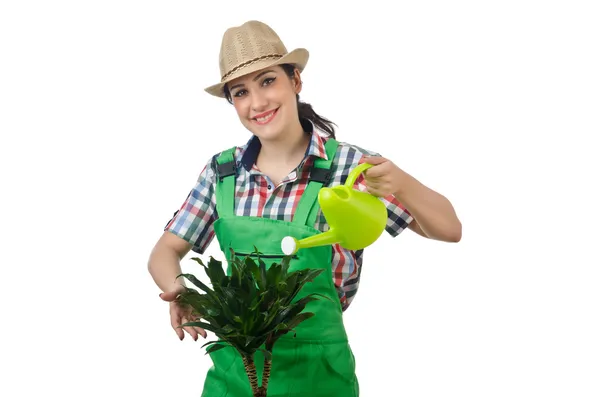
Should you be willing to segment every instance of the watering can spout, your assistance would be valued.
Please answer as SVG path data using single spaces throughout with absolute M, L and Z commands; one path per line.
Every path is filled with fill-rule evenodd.
M 281 247 L 282 250 L 285 255 L 292 255 L 296 253 L 299 249 L 303 248 L 307 248 L 326 245 L 339 243 L 339 238 L 333 229 L 326 232 L 321 233 L 299 240 L 298 240 L 291 236 L 286 237 L 282 240 Z
M 356 178 L 373 165 L 364 163 L 356 167 L 350 174 L 344 185 L 320 189 L 318 197 L 319 204 L 330 227 L 329 231 L 298 240 L 291 236 L 287 236 L 282 240 L 281 247 L 285 255 L 292 255 L 300 249 L 333 244 L 338 244 L 347 249 L 356 250 L 365 248 L 377 240 L 384 230 L 387 222 L 387 209 L 382 201 L 373 195 L 353 189 Z

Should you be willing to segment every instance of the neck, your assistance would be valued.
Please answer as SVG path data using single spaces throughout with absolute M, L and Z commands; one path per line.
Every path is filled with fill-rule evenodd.
M 257 162 L 267 162 L 271 164 L 277 164 L 283 166 L 297 166 L 304 157 L 308 145 L 310 141 L 310 135 L 305 132 L 298 121 L 290 130 L 283 134 L 279 139 L 273 140 L 261 140 L 261 149 L 258 157 Z

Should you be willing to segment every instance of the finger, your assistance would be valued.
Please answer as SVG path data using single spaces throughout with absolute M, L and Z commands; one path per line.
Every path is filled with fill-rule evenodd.
M 198 327 L 194 327 L 194 328 L 202 337 L 206 339 L 207 338 L 207 334 L 205 330 L 202 328 Z M 195 320 L 197 321 L 201 320 L 199 319 Z
M 376 184 L 381 183 L 383 178 L 382 177 L 378 177 L 371 175 L 366 175 L 365 178 L 365 183 L 368 184 Z
M 370 186 L 367 186 L 367 190 L 370 194 L 375 196 L 378 197 L 385 197 L 386 195 L 383 191 L 378 188 Z
M 387 163 L 380 163 L 382 164 L 375 165 L 365 171 L 365 176 L 367 179 L 370 178 L 379 178 L 384 177 L 389 174 L 390 170 Z
M 201 336 L 206 339 L 207 335 L 206 331 L 202 328 L 197 326 L 193 327 L 189 327 L 192 328 L 193 328 L 194 331 Z M 196 322 L 200 322 L 201 318 L 199 317 L 195 317 L 197 318 L 194 318 L 190 321 Z
M 367 163 L 374 165 L 378 165 L 384 163 L 388 161 L 389 160 L 381 156 L 365 156 L 364 158 L 364 162 Z
M 368 189 L 378 190 L 382 190 L 385 184 L 381 181 L 377 179 L 369 179 L 367 180 L 366 181 L 366 185 Z
M 198 333 L 197 332 L 193 327 L 187 326 L 182 329 L 186 332 L 196 341 L 198 337 Z M 182 325 L 187 323 L 190 322 L 187 317 L 183 317 L 182 320 Z
M 381 191 L 391 191 L 393 186 L 392 182 L 387 178 L 383 177 L 385 178 L 380 178 L 370 179 L 366 181 L 366 185 L 372 188 L 374 188 Z
M 208 337 L 206 331 L 202 328 L 197 326 L 193 328 L 195 329 L 194 330 L 204 338 Z M 199 322 L 201 321 L 201 317 L 199 316 L 195 316 L 197 317 L 193 317 L 193 322 Z
M 183 340 L 184 336 L 184 332 L 183 331 L 180 327 L 181 324 L 180 317 L 175 311 L 171 310 L 171 324 L 176 333 L 180 340 Z
M 379 197 L 386 197 L 393 193 L 389 183 L 383 182 L 379 182 L 377 183 L 373 183 L 367 184 L 367 189 L 370 193 Z

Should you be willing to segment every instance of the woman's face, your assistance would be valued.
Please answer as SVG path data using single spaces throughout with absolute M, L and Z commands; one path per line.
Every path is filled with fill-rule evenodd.
M 298 116 L 296 96 L 301 90 L 300 73 L 296 70 L 293 79 L 290 79 L 283 69 L 279 66 L 273 66 L 241 77 L 230 82 L 228 86 L 233 104 L 242 123 L 247 129 L 262 140 L 276 140 L 282 137 L 294 123 L 298 123 Z

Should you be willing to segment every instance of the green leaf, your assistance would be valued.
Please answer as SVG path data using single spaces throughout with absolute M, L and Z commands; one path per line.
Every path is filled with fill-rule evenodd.
M 222 312 L 217 308 L 211 307 L 207 307 L 205 312 L 205 316 L 215 317 L 220 316 L 218 315 Z
M 324 269 L 305 269 L 298 271 L 300 275 L 298 282 L 300 286 L 302 286 L 307 283 L 312 281 L 324 271 Z
M 205 355 L 211 353 L 212 353 L 221 349 L 228 347 L 228 345 L 220 344 L 216 344 L 209 347 L 206 352 Z
M 282 270 L 282 274 L 287 275 L 289 270 L 290 262 L 292 258 L 292 256 L 286 256 L 282 258 L 281 263 Z
M 234 288 L 240 288 L 241 284 L 241 280 L 242 274 L 243 263 L 239 261 L 236 261 L 232 263 L 231 271 L 232 273 L 230 281 L 230 286 Z
M 259 256 L 263 254 L 263 253 L 259 251 L 257 247 L 254 244 L 254 249 L 253 254 L 256 256 L 261 257 Z
M 248 256 L 245 261 L 246 272 L 247 272 L 248 277 L 252 279 L 252 282 L 255 286 L 255 288 L 259 288 L 260 272 L 259 267 L 255 261 L 250 257 Z
M 185 273 L 177 276 L 177 278 L 182 277 L 184 277 L 194 284 L 197 287 L 206 292 L 210 295 L 214 296 L 214 291 L 207 286 L 195 277 L 194 275 Z
M 288 321 L 296 316 L 303 311 L 308 303 L 312 301 L 318 300 L 318 298 L 313 296 L 306 296 L 293 304 L 286 307 L 282 310 L 274 320 L 277 323 L 283 323 Z
M 288 296 L 291 296 L 296 288 L 299 287 L 298 284 L 298 278 L 301 274 L 296 271 L 296 272 L 289 273 L 289 274 L 286 280 L 287 287 L 286 290 Z
M 240 331 L 239 327 L 230 323 L 222 327 L 221 331 L 224 333 L 229 334 L 231 335 L 236 334 Z
M 213 325 L 206 322 L 200 321 L 196 321 L 194 322 L 188 322 L 180 325 L 178 328 L 189 327 L 198 327 L 208 331 L 210 331 L 216 334 L 220 334 L 221 333 L 219 328 Z
M 292 329 L 299 325 L 302 322 L 314 316 L 315 314 L 311 312 L 305 312 L 300 314 L 293 318 L 290 322 L 286 324 L 288 328 L 288 329 Z
M 305 284 L 313 280 L 325 270 L 323 269 L 303 269 L 290 273 L 292 274 L 288 279 L 288 289 L 289 295 L 288 295 L 285 303 L 288 304 L 292 301 Z
M 231 315 L 231 319 L 233 320 L 233 316 L 238 315 L 242 312 L 240 309 L 244 303 L 240 301 L 238 294 L 236 289 L 232 287 L 227 287 L 222 289 L 221 303 L 222 307 L 226 310 L 226 313 Z
M 202 258 L 195 257 L 191 257 L 193 258 L 189 258 L 194 261 L 195 261 L 201 265 L 202 267 L 206 268 L 206 267 L 201 259 Z
M 220 340 L 216 340 L 212 341 L 209 341 L 205 343 L 200 347 L 203 348 L 212 344 L 221 343 L 227 343 L 227 342 Z
M 274 286 L 278 284 L 281 278 L 282 274 L 282 266 L 279 264 L 274 264 L 268 269 L 267 274 L 267 283 L 270 287 Z
M 259 268 L 260 274 L 259 285 L 261 290 L 263 291 L 267 289 L 268 282 L 267 279 L 267 274 L 266 265 L 264 261 L 260 260 L 259 263 Z
M 253 316 L 252 321 L 249 322 L 249 326 L 248 333 L 252 335 L 256 335 L 267 323 L 266 322 L 267 312 L 261 312 L 255 311 Z
M 272 361 L 272 353 L 269 351 L 263 348 L 261 348 L 257 350 L 260 350 L 262 352 L 266 360 L 271 361 Z
M 203 315 L 208 313 L 214 310 L 218 310 L 218 307 L 214 303 L 207 295 L 201 294 L 197 291 L 193 289 L 188 289 L 181 293 L 177 299 L 182 303 L 191 306 L 193 310 Z
M 221 262 L 217 260 L 212 257 L 210 257 L 207 269 L 207 274 L 211 281 L 214 287 L 216 285 L 222 286 L 223 282 L 226 277 L 223 267 Z
M 250 345 L 254 340 L 254 337 L 250 336 L 246 336 L 245 339 L 245 345 L 246 347 Z
M 312 293 L 307 296 L 318 296 L 326 299 L 331 302 L 333 302 L 333 300 L 329 297 L 325 295 L 318 293 Z

